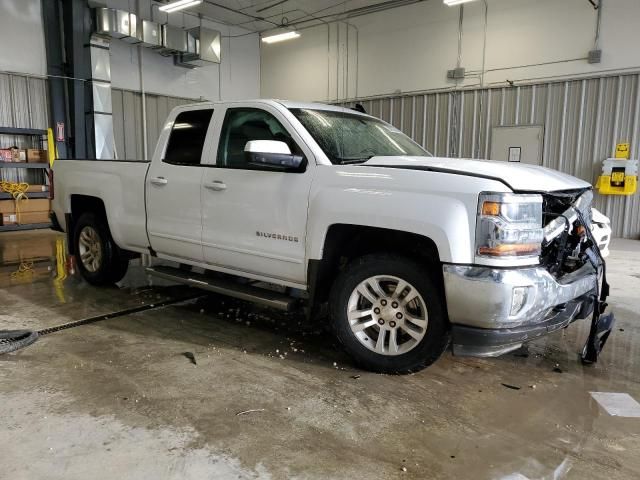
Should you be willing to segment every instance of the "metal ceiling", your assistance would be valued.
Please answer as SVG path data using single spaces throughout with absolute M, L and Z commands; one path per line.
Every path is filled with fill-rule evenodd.
M 230 25 L 241 27 L 254 32 L 268 31 L 283 26 L 307 27 L 317 24 L 365 14 L 397 7 L 427 0 L 204 0 L 202 4 L 184 11 L 190 14 L 201 14 L 205 17 Z M 168 0 L 164 0 L 158 3 L 168 3 Z

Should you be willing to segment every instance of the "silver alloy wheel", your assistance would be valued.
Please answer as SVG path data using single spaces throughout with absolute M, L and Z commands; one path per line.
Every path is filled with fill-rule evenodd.
M 82 263 L 86 270 L 94 274 L 101 266 L 103 256 L 102 245 L 98 232 L 92 226 L 86 226 L 82 228 L 79 237 L 79 252 Z
M 352 331 L 361 344 L 370 350 L 382 355 L 398 355 L 406 353 L 416 347 L 422 340 L 426 334 L 428 322 L 428 315 L 425 301 L 417 289 L 403 279 L 388 275 L 380 275 L 370 277 L 358 284 L 349 297 L 347 308 L 347 316 Z

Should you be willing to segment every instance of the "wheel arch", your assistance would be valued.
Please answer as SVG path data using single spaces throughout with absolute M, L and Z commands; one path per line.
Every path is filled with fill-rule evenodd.
M 328 228 L 324 241 L 321 259 L 310 259 L 308 265 L 308 284 L 310 303 L 313 311 L 328 300 L 331 287 L 337 275 L 351 259 L 374 253 L 393 253 L 414 259 L 429 270 L 444 295 L 444 284 L 440 254 L 437 246 L 433 239 L 423 235 L 404 231 L 385 228 L 348 224 L 333 224 Z
M 67 233 L 68 253 L 73 255 L 76 254 L 73 239 L 76 223 L 83 213 L 93 213 L 103 219 L 108 224 L 108 219 L 105 206 L 103 201 L 101 198 L 93 196 L 78 194 L 72 194 L 70 197 L 70 213 L 67 219 Z

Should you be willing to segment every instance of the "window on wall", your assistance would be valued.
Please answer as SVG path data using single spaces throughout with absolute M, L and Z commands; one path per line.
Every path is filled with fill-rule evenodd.
M 201 164 L 202 153 L 206 136 L 213 112 L 213 109 L 203 109 L 186 111 L 178 114 L 174 122 L 170 135 L 165 154 L 164 162 L 177 165 L 197 165 Z
M 244 149 L 247 142 L 253 140 L 271 140 L 285 142 L 292 153 L 302 155 L 301 151 L 291 136 L 278 120 L 271 114 L 263 110 L 250 108 L 228 109 L 225 118 L 220 139 L 216 164 L 222 167 L 244 169 L 259 169 L 261 168 L 248 164 Z

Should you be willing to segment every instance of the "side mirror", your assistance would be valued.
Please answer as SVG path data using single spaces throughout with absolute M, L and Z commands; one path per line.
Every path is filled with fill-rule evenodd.
M 301 156 L 292 154 L 287 144 L 281 141 L 267 140 L 253 140 L 246 143 L 244 150 L 248 163 L 255 166 L 266 167 L 281 170 L 295 170 L 300 169 L 305 159 Z

